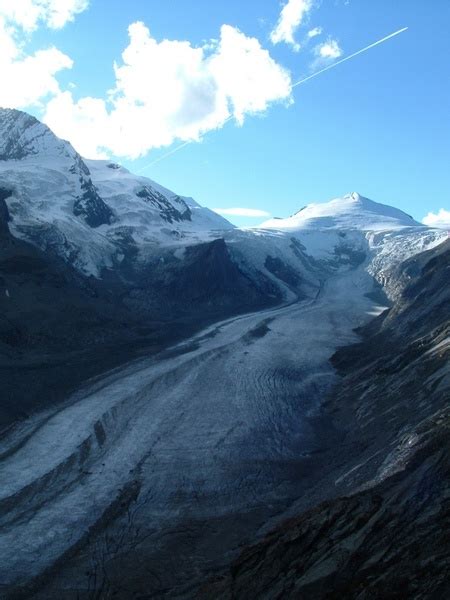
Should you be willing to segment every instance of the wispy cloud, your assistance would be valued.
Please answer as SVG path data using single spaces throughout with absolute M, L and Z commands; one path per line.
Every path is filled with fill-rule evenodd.
M 430 212 L 423 218 L 422 223 L 431 227 L 446 229 L 450 229 L 450 211 L 442 208 L 436 213 Z
M 0 0 L 0 16 L 9 22 L 19 27 L 28 32 L 33 31 L 41 24 L 53 29 L 60 29 L 68 22 L 73 20 L 75 16 L 88 8 L 89 0 Z
M 233 208 L 213 208 L 212 210 L 217 213 L 223 215 L 229 216 L 250 217 L 267 217 L 272 216 L 267 211 L 256 209 L 247 208 L 239 207 Z
M 341 57 L 343 52 L 339 45 L 338 41 L 330 37 L 325 41 L 318 44 L 311 50 L 314 57 L 310 65 L 310 69 L 313 71 L 319 70 L 329 65 Z
M 328 40 L 321 44 L 317 45 L 314 49 L 314 53 L 317 58 L 327 60 L 339 58 L 342 54 L 342 51 L 337 40 L 328 37 Z
M 291 45 L 295 51 L 300 51 L 300 44 L 295 41 L 294 34 L 300 26 L 311 9 L 313 5 L 313 0 L 288 0 L 282 9 L 276 26 L 271 33 L 271 40 L 273 44 L 277 44 L 281 42 Z
M 316 27 L 308 31 L 307 36 L 308 39 L 311 39 L 320 35 L 321 35 L 323 30 L 322 27 Z

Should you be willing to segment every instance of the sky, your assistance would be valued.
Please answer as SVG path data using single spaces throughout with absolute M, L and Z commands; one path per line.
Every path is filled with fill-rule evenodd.
M 450 227 L 450 153 L 449 0 L 260 0 L 192 0 L 0 0 L 0 77 L 0 106 L 19 108 L 37 116 L 87 158 L 111 158 L 132 170 L 220 212 L 240 227 L 258 224 L 269 216 L 288 216 L 310 202 L 322 202 L 354 191 L 382 203 L 394 205 L 426 224 Z M 403 28 L 408 29 L 347 61 L 335 64 L 353 53 Z M 318 75 L 296 86 L 297 82 L 321 71 Z

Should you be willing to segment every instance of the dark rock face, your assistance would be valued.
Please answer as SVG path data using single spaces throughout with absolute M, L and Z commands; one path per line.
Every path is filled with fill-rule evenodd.
M 12 191 L 11 190 L 6 188 L 0 187 L 0 201 L 4 202 L 4 201 L 12 195 Z M 7 212 L 7 208 L 5 204 L 3 210 L 2 208 L 3 213 L 1 214 L 5 215 L 6 214 L 5 211 Z
M 324 461 L 330 463 L 330 474 L 324 474 L 322 497 L 329 499 L 278 526 L 265 539 L 243 551 L 226 573 L 204 585 L 198 597 L 210 599 L 281 598 L 327 599 L 444 598 L 450 595 L 450 551 L 448 533 L 450 522 L 449 482 L 450 472 L 450 411 L 447 404 L 450 394 L 450 276 L 450 246 L 448 242 L 435 249 L 407 261 L 397 271 L 398 297 L 392 308 L 364 329 L 364 342 L 340 350 L 333 359 L 344 377 L 323 410 L 332 417 L 335 429 L 347 432 L 340 447 L 335 447 Z
M 95 228 L 105 224 L 110 224 L 113 218 L 113 212 L 105 202 L 101 198 L 91 180 L 89 178 L 84 180 L 81 182 L 82 195 L 74 201 L 73 212 L 75 216 L 81 216 L 90 227 Z
M 363 263 L 366 258 L 366 254 L 364 251 L 353 248 L 351 245 L 342 244 L 335 248 L 335 253 L 340 262 L 347 263 L 354 267 L 355 267 Z
M 373 599 L 396 598 L 447 598 L 450 588 L 448 576 L 449 561 L 447 532 L 450 522 L 450 508 L 444 499 L 448 491 L 448 479 L 450 475 L 449 446 L 450 412 L 442 411 L 420 427 L 421 442 L 406 466 L 404 472 L 369 490 L 322 504 L 298 518 L 285 523 L 262 542 L 246 550 L 225 577 L 206 587 L 199 597 L 215 599 L 248 598 L 251 589 L 253 598 L 301 598 L 310 599 L 323 598 L 339 600 L 343 598 Z
M 138 271 L 132 263 L 126 276 L 136 282 L 123 297 L 123 302 L 135 315 L 150 310 L 155 317 L 162 319 L 178 319 L 191 321 L 193 315 L 204 315 L 210 318 L 220 318 L 224 315 L 236 314 L 276 304 L 282 300 L 279 290 L 267 279 L 260 274 L 258 278 L 250 278 L 239 269 L 231 258 L 227 247 L 223 239 L 186 247 L 182 260 L 175 258 L 170 250 L 160 254 Z
M 101 225 L 111 223 L 114 216 L 113 212 L 100 196 L 91 179 L 91 175 L 89 169 L 83 160 L 80 155 L 76 154 L 74 163 L 69 170 L 71 173 L 78 176 L 82 194 L 75 200 L 73 207 L 73 215 L 82 217 L 90 227 L 95 228 Z
M 5 233 L 9 231 L 8 224 L 10 217 L 7 205 L 5 201 L 7 198 L 11 196 L 11 192 L 7 189 L 0 187 L 0 234 Z
M 136 196 L 151 204 L 160 211 L 161 217 L 169 223 L 185 221 L 191 221 L 191 212 L 187 204 L 181 197 L 176 196 L 171 199 L 178 204 L 180 208 L 176 209 L 161 193 L 149 186 L 145 186 L 136 192 Z
M 204 303 L 215 307 L 219 310 L 226 305 L 233 305 L 243 310 L 252 306 L 267 293 L 272 293 L 274 301 L 282 301 L 278 289 L 263 280 L 258 284 L 242 273 L 231 259 L 228 249 L 223 239 L 218 239 L 210 242 L 186 248 L 184 259 L 181 265 L 176 268 L 167 268 L 161 261 L 155 274 L 160 288 L 164 290 L 167 300 L 183 297 L 185 301 L 197 305 Z
M 1 383 L 0 428 L 15 420 L 25 417 L 29 412 L 60 399 L 66 391 L 87 376 L 93 375 L 96 370 L 89 365 L 88 354 L 93 355 L 100 345 L 111 343 L 121 330 L 120 323 L 117 319 L 117 311 L 104 290 L 97 288 L 96 284 L 80 277 L 78 273 L 62 262 L 30 245 L 14 238 L 9 233 L 0 239 L 0 379 Z M 122 328 L 124 343 L 130 338 L 127 331 Z M 99 361 L 107 368 L 105 361 L 99 355 Z
M 283 262 L 282 260 L 277 257 L 267 256 L 265 262 L 265 267 L 273 274 L 282 281 L 288 285 L 295 288 L 299 285 L 301 279 L 297 272 L 291 267 Z

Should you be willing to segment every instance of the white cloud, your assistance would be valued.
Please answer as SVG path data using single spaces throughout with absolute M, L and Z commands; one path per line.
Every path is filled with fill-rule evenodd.
M 26 54 L 25 47 L 28 34 L 33 31 L 41 24 L 54 29 L 60 29 L 77 14 L 87 8 L 89 0 L 0 0 L 0 76 L 2 81 L 9 84 L 0 86 L 0 105 L 7 107 L 24 108 L 37 105 L 50 96 L 60 93 L 60 88 L 56 76 L 61 70 L 71 68 L 74 62 L 65 54 L 54 47 L 39 50 L 31 54 Z
M 68 22 L 73 20 L 75 15 L 85 10 L 88 6 L 90 0 L 0 0 L 0 16 L 9 22 L 29 32 L 35 30 L 38 26 L 41 23 L 51 28 L 57 29 L 61 28 Z
M 220 40 L 195 49 L 188 41 L 155 40 L 144 23 L 138 22 L 129 26 L 130 43 L 122 55 L 122 62 L 114 65 L 116 83 L 105 99 L 87 97 L 77 100 L 67 91 L 58 95 L 48 103 L 44 119 L 57 135 L 69 139 L 80 153 L 90 157 L 100 156 L 106 153 L 133 158 L 146 154 L 150 149 L 168 145 L 177 140 L 198 140 L 205 132 L 222 127 L 227 120 L 234 117 L 241 125 L 246 115 L 265 112 L 272 102 L 291 100 L 291 79 L 289 73 L 273 60 L 267 50 L 263 49 L 257 39 L 248 37 L 237 29 L 227 25 L 222 26 Z
M 311 9 L 313 5 L 313 0 L 288 0 L 286 4 L 282 8 L 278 22 L 271 34 L 271 40 L 273 44 L 284 42 L 292 46 L 295 51 L 300 51 L 300 45 L 295 41 L 294 36 L 295 32 L 300 26 L 305 17 Z
M 217 208 L 211 209 L 215 212 L 222 215 L 232 216 L 249 217 L 267 217 L 271 216 L 269 213 L 263 210 L 247 208 L 241 208 L 235 207 L 237 208 Z
M 23 108 L 37 104 L 43 99 L 53 94 L 59 93 L 60 89 L 55 76 L 60 70 L 71 68 L 73 63 L 69 57 L 57 49 L 53 47 L 37 51 L 31 55 L 25 54 L 20 43 L 16 40 L 17 33 L 13 26 L 6 23 L 0 15 L 0 79 L 9 84 L 0 86 L 0 105 L 6 107 Z
M 311 39 L 320 35 L 321 35 L 323 30 L 322 27 L 316 27 L 307 32 L 307 36 L 310 40 Z
M 6 64 L 0 59 L 0 78 L 12 83 L 0 87 L 0 106 L 22 108 L 38 104 L 43 99 L 50 95 L 59 93 L 60 87 L 54 75 L 63 69 L 71 68 L 72 62 L 70 58 L 55 48 L 38 51 L 32 55 Z
M 328 38 L 326 41 L 317 45 L 313 48 L 312 52 L 315 57 L 310 66 L 311 71 L 315 71 L 331 64 L 334 60 L 339 58 L 343 54 L 338 42 L 332 38 Z
M 86 157 L 93 158 L 108 158 L 110 153 L 105 148 L 109 146 L 109 136 L 112 135 L 110 127 L 110 120 L 105 103 L 102 99 L 87 97 L 74 102 L 71 91 L 65 91 L 58 94 L 47 103 L 44 120 L 52 129 L 59 136 L 70 141 L 74 147 Z M 126 135 L 123 141 L 126 145 Z
M 337 41 L 330 38 L 325 42 L 320 44 L 315 47 L 314 52 L 318 58 L 327 60 L 339 58 L 342 54 L 342 51 Z
M 134 158 L 146 154 L 150 149 L 170 145 L 174 140 L 198 141 L 205 132 L 219 128 L 233 118 L 241 125 L 247 115 L 263 113 L 273 101 L 291 102 L 291 78 L 289 73 L 273 60 L 257 39 L 246 36 L 234 27 L 222 25 L 220 39 L 207 41 L 201 47 L 194 47 L 187 41 L 155 40 L 142 22 L 133 23 L 129 28 L 129 44 L 114 67 L 115 85 L 100 98 L 75 96 L 77 87 L 71 82 L 64 91 L 59 85 L 58 76 L 61 70 L 72 68 L 73 60 L 54 46 L 27 54 L 26 45 L 30 34 L 39 27 L 60 28 L 88 7 L 88 0 L 0 0 L 0 78 L 9 83 L 0 87 L 0 106 L 26 109 L 34 106 L 43 110 L 45 120 L 60 136 L 70 140 L 81 153 L 90 157 L 105 157 L 112 154 Z
M 431 227 L 446 229 L 450 229 L 450 211 L 442 208 L 436 213 L 430 212 L 423 218 L 422 223 Z

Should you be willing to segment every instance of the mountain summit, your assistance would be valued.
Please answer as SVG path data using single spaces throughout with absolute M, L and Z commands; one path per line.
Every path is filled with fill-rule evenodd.
M 421 225 L 410 216 L 398 209 L 390 206 L 375 202 L 354 192 L 325 203 L 314 203 L 308 205 L 290 217 L 283 219 L 270 219 L 262 224 L 260 228 L 293 230 L 302 229 L 355 229 L 363 231 L 392 230 L 411 226 L 416 227 Z
M 180 196 L 145 177 L 135 175 L 114 162 L 102 160 L 86 160 L 77 153 L 69 142 L 59 139 L 46 125 L 24 112 L 10 109 L 0 109 L 0 192 L 7 205 L 10 218 L 10 229 L 15 236 L 29 242 L 70 262 L 83 273 L 98 276 L 104 268 L 117 267 L 126 256 L 137 256 L 144 261 L 157 245 L 184 245 L 217 238 L 221 231 L 235 228 L 227 220 L 188 197 Z
M 72 160 L 78 155 L 69 143 L 60 139 L 45 125 L 32 116 L 24 112 L 13 109 L 0 108 L 0 161 L 20 160 L 37 156 L 51 158 L 59 157 Z

